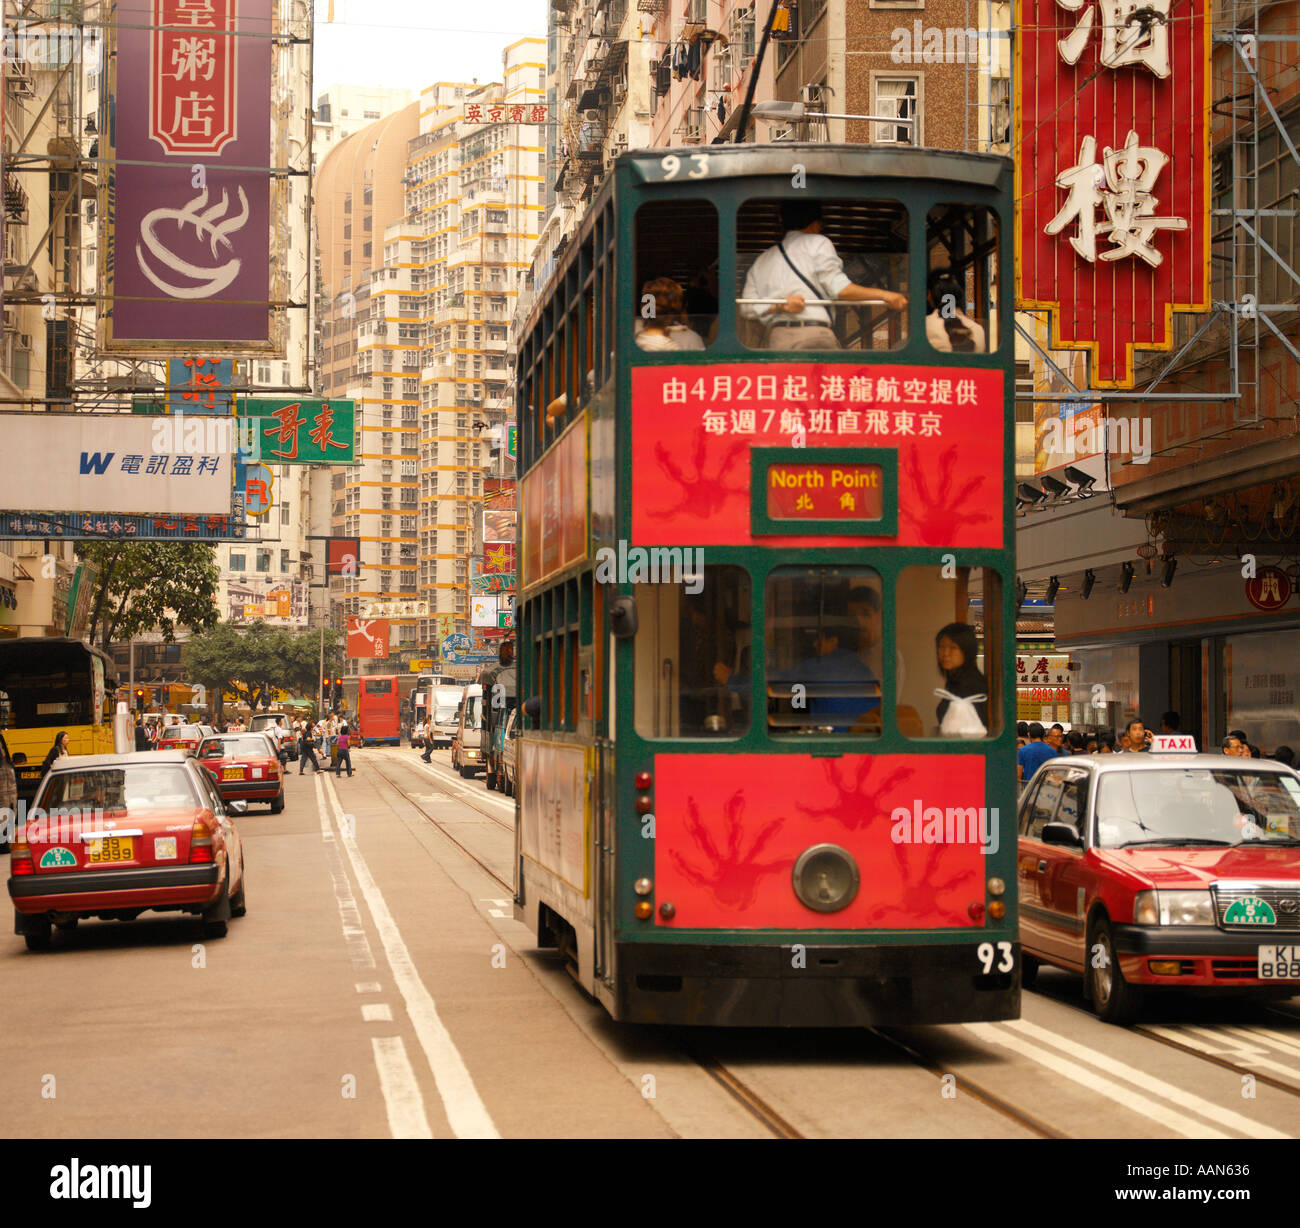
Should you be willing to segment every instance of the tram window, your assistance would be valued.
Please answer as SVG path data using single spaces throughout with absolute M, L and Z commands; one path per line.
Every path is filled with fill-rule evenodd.
M 635 641 L 635 723 L 638 734 L 646 738 L 697 738 L 738 737 L 750 727 L 752 656 L 750 579 L 743 567 L 710 564 L 694 574 L 681 573 L 683 582 L 644 584 L 637 586 L 639 629 Z
M 926 335 L 931 347 L 942 352 L 965 352 L 986 353 L 997 348 L 997 273 L 998 229 L 996 213 L 988 207 L 963 204 L 940 204 L 930 209 L 927 220 L 927 280 Z
M 897 641 L 901 663 L 897 680 L 899 730 L 908 737 L 979 738 L 997 735 L 1000 731 L 1002 645 L 999 619 L 985 620 L 984 611 L 1001 611 L 1001 587 L 998 575 L 987 568 L 918 566 L 903 569 L 896 583 Z
M 718 214 L 711 202 L 700 200 L 647 202 L 636 213 L 637 243 L 634 316 L 634 333 L 639 349 L 649 352 L 704 350 L 716 338 L 718 306 Z
M 882 590 L 878 573 L 865 567 L 780 568 L 769 575 L 766 591 L 765 620 L 767 717 L 769 730 L 775 735 L 837 735 L 878 736 L 881 729 Z
M 900 348 L 907 340 L 908 226 L 906 209 L 896 201 L 846 200 L 756 200 L 745 203 L 737 214 L 738 324 L 741 342 L 749 348 L 791 350 L 888 350 Z M 794 295 L 805 300 L 801 310 L 789 311 Z

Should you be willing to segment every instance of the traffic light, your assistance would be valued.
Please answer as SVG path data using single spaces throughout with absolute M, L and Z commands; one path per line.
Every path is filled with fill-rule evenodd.
M 333 703 L 335 707 L 341 705 L 343 701 L 343 683 L 341 678 L 335 678 L 333 686 Z
M 146 701 L 146 690 L 139 686 L 135 691 L 136 704 L 138 709 L 143 709 Z
M 330 693 L 331 683 L 331 677 L 327 676 L 322 679 L 322 689 L 325 696 L 328 699 Z

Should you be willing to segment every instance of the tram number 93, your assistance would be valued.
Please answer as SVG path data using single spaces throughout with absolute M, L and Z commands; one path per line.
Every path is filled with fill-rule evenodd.
M 687 171 L 687 178 L 698 179 L 709 176 L 709 156 L 701 153 L 689 156 L 689 161 L 695 164 L 695 169 Z M 669 181 L 677 178 L 682 168 L 682 159 L 675 155 L 670 155 L 663 158 L 661 162 L 665 180 Z
M 1013 945 L 1008 941 L 1000 941 L 996 943 L 988 942 L 980 943 L 977 948 L 977 956 L 982 966 L 983 974 L 989 974 L 995 970 L 995 963 L 997 972 L 1010 972 L 1014 966 Z

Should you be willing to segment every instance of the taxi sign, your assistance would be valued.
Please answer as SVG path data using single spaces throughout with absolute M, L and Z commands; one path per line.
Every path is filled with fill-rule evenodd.
M 1183 733 L 1169 734 L 1153 735 L 1150 747 L 1152 752 L 1166 752 L 1197 753 L 1197 747 L 1194 735 Z

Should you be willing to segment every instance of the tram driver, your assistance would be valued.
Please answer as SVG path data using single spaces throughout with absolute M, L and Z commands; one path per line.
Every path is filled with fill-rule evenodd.
M 836 350 L 841 348 L 828 308 L 807 304 L 807 298 L 882 303 L 890 311 L 903 312 L 908 305 L 905 294 L 854 284 L 844 271 L 843 263 L 832 241 L 824 234 L 821 204 L 815 201 L 794 201 L 781 204 L 784 238 L 760 254 L 746 276 L 741 298 L 782 300 L 766 306 L 747 302 L 740 307 L 741 316 L 756 320 L 767 329 L 762 348 L 785 350 Z

